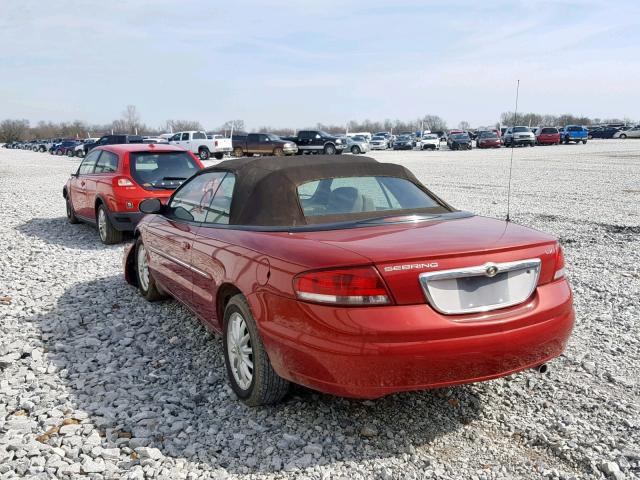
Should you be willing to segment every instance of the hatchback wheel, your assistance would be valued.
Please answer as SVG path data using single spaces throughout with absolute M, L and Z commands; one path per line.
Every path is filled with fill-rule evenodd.
M 256 406 L 270 404 L 278 402 L 286 395 L 290 383 L 277 375 L 272 366 L 260 338 L 255 321 L 245 298 L 241 295 L 236 295 L 230 300 L 225 309 L 224 318 L 223 341 L 226 367 L 231 386 L 236 395 L 249 406 Z
M 104 205 L 98 206 L 97 219 L 98 229 L 101 241 L 105 244 L 112 244 L 121 243 L 123 235 L 121 231 L 116 230 L 111 223 Z
M 356 145 L 355 145 L 351 147 L 351 153 L 355 155 L 359 154 L 361 153 L 360 148 Z
M 66 202 L 66 213 L 68 220 L 69 224 L 76 224 L 80 223 L 76 216 L 68 194 L 67 193 L 65 204 Z
M 142 296 L 148 301 L 153 302 L 161 299 L 165 296 L 161 294 L 149 269 L 148 254 L 144 245 L 141 239 L 138 239 L 135 248 L 136 276 L 139 290 Z
M 621 139 L 626 139 L 627 137 L 627 135 L 626 134 L 622 134 L 618 137 Z

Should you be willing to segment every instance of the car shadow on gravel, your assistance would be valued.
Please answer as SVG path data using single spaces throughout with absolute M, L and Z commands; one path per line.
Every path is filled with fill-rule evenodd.
M 282 404 L 261 408 L 249 408 L 236 399 L 227 384 L 220 339 L 199 323 L 191 313 L 172 300 L 149 304 L 118 275 L 74 285 L 65 291 L 52 311 L 30 319 L 40 331 L 47 362 L 55 369 L 68 396 L 67 402 L 74 411 L 83 411 L 101 432 L 104 444 L 123 448 L 123 456 L 131 453 L 127 448 L 141 445 L 158 448 L 168 462 L 183 458 L 232 473 L 263 473 L 350 461 L 360 462 L 408 454 L 472 422 L 482 414 L 481 388 L 471 386 L 395 395 L 374 401 L 360 402 L 322 394 L 296 386 Z
M 75 224 L 69 224 L 66 217 L 57 217 L 53 218 L 33 218 L 22 224 L 16 227 L 17 231 L 25 235 L 39 239 L 47 244 L 61 246 L 69 248 L 85 250 L 101 250 L 107 247 L 100 240 L 98 232 L 95 226 L 83 223 Z M 125 233 L 124 241 L 128 240 L 129 236 Z

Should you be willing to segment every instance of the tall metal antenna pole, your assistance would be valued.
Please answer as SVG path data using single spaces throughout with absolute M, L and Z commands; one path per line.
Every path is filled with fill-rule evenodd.
M 513 155 L 515 143 L 512 138 L 511 144 L 510 163 L 509 171 L 508 188 L 508 199 L 506 221 L 509 222 L 510 220 L 510 203 L 511 181 L 512 177 Z M 513 127 L 515 127 L 517 123 L 518 100 L 519 94 L 519 84 L 520 82 L 518 78 L 517 82 L 516 95 L 515 106 L 514 119 L 514 123 Z M 513 136 L 513 130 L 512 133 Z

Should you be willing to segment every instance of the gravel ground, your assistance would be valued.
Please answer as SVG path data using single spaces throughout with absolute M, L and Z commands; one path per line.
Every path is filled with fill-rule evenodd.
M 514 154 L 512 220 L 558 235 L 565 249 L 568 275 L 574 288 L 577 324 L 566 354 L 551 363 L 548 375 L 527 372 L 480 384 L 392 396 L 375 401 L 351 401 L 296 388 L 283 404 L 267 408 L 248 408 L 235 399 L 226 383 L 220 339 L 205 330 L 188 311 L 171 301 L 149 305 L 122 279 L 122 246 L 104 247 L 92 227 L 66 224 L 61 188 L 78 161 L 25 151 L 0 150 L 0 394 L 0 478 L 321 478 L 462 478 L 466 479 L 521 478 L 638 478 L 640 471 L 639 339 L 640 295 L 640 142 L 612 140 L 576 145 L 516 149 Z M 376 152 L 371 156 L 408 165 L 424 183 L 457 207 L 500 218 L 505 214 L 509 149 L 492 151 Z

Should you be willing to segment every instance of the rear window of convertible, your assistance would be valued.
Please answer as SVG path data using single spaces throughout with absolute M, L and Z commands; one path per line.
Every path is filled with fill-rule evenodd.
M 439 203 L 407 179 L 387 176 L 364 176 L 360 177 L 337 177 L 311 181 L 298 185 L 297 190 L 300 204 L 305 217 L 313 217 L 337 215 L 343 215 L 348 218 L 349 214 L 360 217 L 362 213 L 373 213 L 372 217 L 378 216 L 376 212 L 382 215 L 392 214 L 397 210 L 417 209 L 439 207 Z

